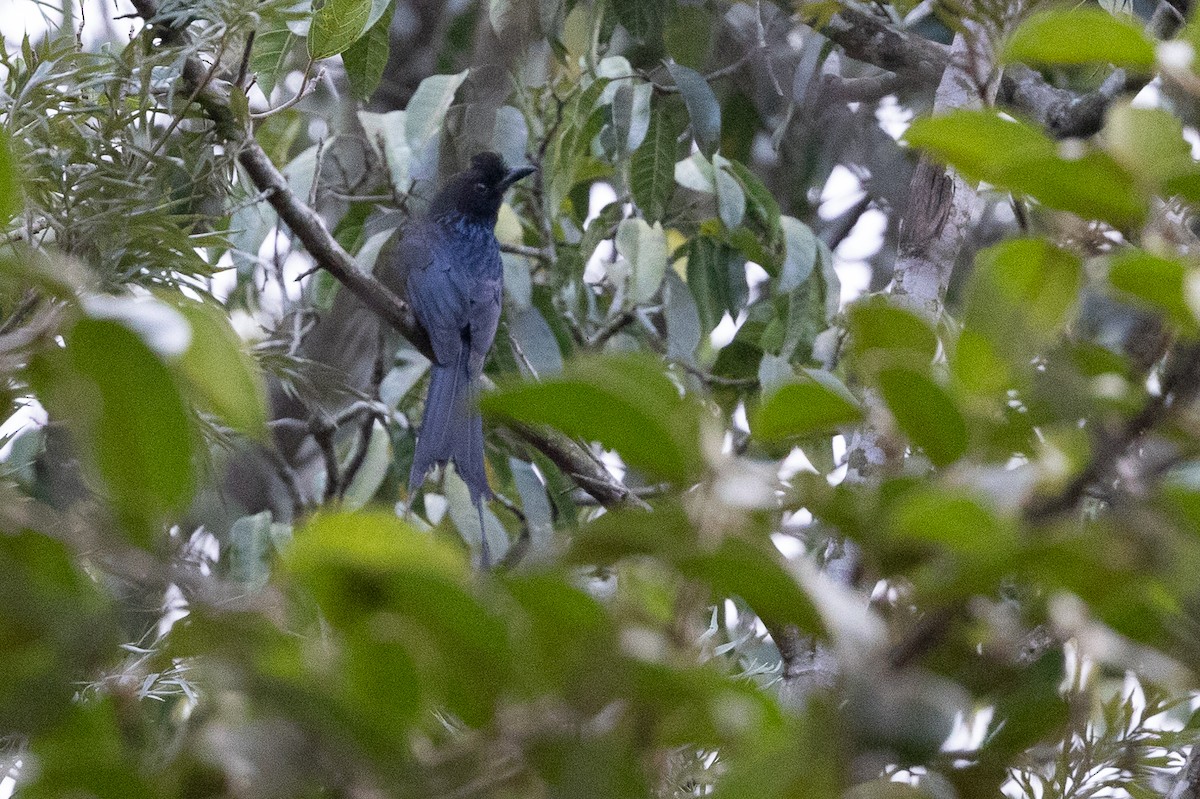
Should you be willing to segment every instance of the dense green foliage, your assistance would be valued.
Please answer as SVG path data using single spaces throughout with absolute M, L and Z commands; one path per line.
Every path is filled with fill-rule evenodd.
M 1197 736 L 1191 701 L 1200 663 L 1200 245 L 1190 205 L 1200 201 L 1198 23 L 1173 25 L 1168 43 L 1128 9 L 1046 4 L 1020 16 L 1006 5 L 882 5 L 875 19 L 943 55 L 957 34 L 996 58 L 988 74 L 1105 103 L 1100 129 L 1070 140 L 1019 106 L 1020 92 L 972 87 L 977 103 L 937 108 L 925 65 L 855 64 L 837 20 L 854 4 L 695 3 L 671 0 L 498 0 L 436 6 L 432 58 L 397 110 L 378 98 L 403 80 L 395 30 L 434 12 L 404 0 L 206 0 L 135 5 L 158 16 L 100 45 L 67 25 L 5 51 L 0 180 L 0 373 L 8 422 L 0 492 L 0 756 L 21 797 L 540 796 L 914 797 L 1162 795 Z M 403 218 L 423 208 L 437 180 L 486 147 L 541 170 L 511 193 L 496 230 L 505 248 L 504 315 L 482 400 L 493 501 L 481 531 L 464 485 L 451 473 L 414 498 L 405 490 L 427 366 L 417 342 L 371 332 L 317 348 L 348 295 L 313 242 L 330 233 L 366 273 L 385 263 Z M 925 252 L 899 221 L 911 203 L 936 204 L 911 177 L 917 156 L 980 187 L 982 215 L 931 304 L 886 289 L 892 268 Z M 845 305 L 835 265 L 867 208 L 887 220 L 867 295 Z M 286 225 L 244 154 L 259 146 L 284 175 L 292 197 L 320 213 L 305 239 Z M 822 193 L 835 173 L 854 174 L 866 195 L 848 211 L 822 214 Z M 483 534 L 503 564 L 490 574 L 472 567 Z M 897 142 L 875 116 L 913 122 Z

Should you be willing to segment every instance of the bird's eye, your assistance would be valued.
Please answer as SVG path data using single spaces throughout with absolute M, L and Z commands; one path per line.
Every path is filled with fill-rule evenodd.
M 486 192 L 487 188 L 487 184 L 480 182 L 474 184 L 474 189 L 477 193 L 481 194 Z

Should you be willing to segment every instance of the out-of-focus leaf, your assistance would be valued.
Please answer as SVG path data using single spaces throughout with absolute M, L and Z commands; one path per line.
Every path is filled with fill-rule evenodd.
M 633 155 L 630 165 L 630 186 L 635 202 L 649 221 L 662 220 L 674 190 L 674 170 L 678 151 L 677 136 L 680 131 L 675 129 L 675 116 L 663 105 L 659 105 L 651 115 L 650 126 L 645 140 Z
M 1104 63 L 1144 71 L 1153 66 L 1155 59 L 1154 45 L 1137 24 L 1117 17 L 1098 7 L 1080 6 L 1071 8 L 1050 9 L 1036 13 L 1022 22 L 1009 38 L 1001 53 L 1006 61 L 1034 64 L 1056 64 L 1073 65 L 1091 63 Z
M 801 221 L 790 216 L 781 216 L 778 221 L 783 233 L 785 245 L 785 257 L 779 278 L 778 288 L 779 292 L 791 292 L 804 283 L 812 273 L 817 263 L 818 257 L 817 240 L 812 230 Z
M 270 561 L 273 548 L 272 537 L 272 515 L 269 510 L 237 519 L 230 528 L 228 545 L 222 559 L 226 561 L 229 577 L 255 591 L 265 586 L 270 576 Z
M 1150 189 L 1158 189 L 1160 185 L 1178 176 L 1194 173 L 1195 169 L 1189 144 L 1184 138 L 1182 124 L 1179 118 L 1162 108 L 1136 108 L 1128 103 L 1116 103 L 1107 113 L 1101 137 L 1106 150 L 1136 178 L 1145 181 Z
M 457 74 L 433 75 L 422 80 L 406 107 L 405 134 L 408 145 L 413 153 L 421 153 L 433 138 L 439 135 L 450 107 L 459 88 L 466 79 L 469 73 L 465 70 Z
M 676 502 L 663 502 L 655 506 L 653 512 L 637 509 L 623 509 L 609 512 L 581 528 L 571 541 L 569 559 L 573 564 L 610 565 L 626 558 L 648 556 L 674 561 L 695 549 L 695 532 L 684 508 Z
M 29 532 L 14 534 L 0 534 L 0 569 L 4 575 L 4 584 L 0 591 L 0 644 L 5 654 L 5 666 L 0 671 L 0 728 L 37 735 L 70 711 L 76 680 L 90 679 L 114 651 L 117 641 L 116 621 L 95 582 L 77 569 L 64 545 L 43 535 Z
M 1008 554 L 1017 544 L 1016 532 L 975 498 L 968 495 L 938 487 L 912 492 L 901 500 L 891 519 L 891 534 L 901 539 L 942 545 L 959 554 L 974 556 L 983 555 L 995 556 Z
M 685 575 L 708 583 L 717 596 L 739 596 L 751 606 L 757 615 L 770 625 L 796 624 L 803 632 L 813 635 L 824 635 L 824 625 L 814 605 L 797 582 L 784 569 L 775 553 L 769 553 L 742 539 L 727 539 L 717 550 L 710 552 L 696 552 L 686 555 L 680 560 L 679 568 Z
M 509 666 L 508 637 L 503 624 L 466 587 L 469 570 L 461 552 L 445 541 L 416 531 L 390 513 L 351 513 L 317 514 L 299 531 L 284 552 L 283 563 L 292 580 L 310 590 L 330 624 L 355 646 L 372 646 L 376 652 L 391 641 L 402 645 L 415 662 L 423 698 L 440 701 L 469 724 L 485 724 L 491 718 L 496 697 L 506 681 Z M 389 664 L 378 666 L 381 674 Z
M 968 441 L 966 424 L 956 405 L 948 393 L 923 372 L 903 367 L 888 367 L 878 374 L 879 388 L 889 409 L 900 427 L 914 444 L 922 448 L 936 466 L 945 466 L 960 458 L 966 452 Z
M 509 468 L 519 495 L 529 535 L 529 544 L 533 553 L 548 553 L 553 534 L 553 510 L 548 496 L 546 487 L 531 464 L 516 458 L 509 458 Z
M 7 224 L 12 218 L 23 206 L 23 197 L 17 164 L 13 156 L 11 143 L 9 135 L 6 130 L 0 132 L 0 224 Z
M 368 20 L 368 27 L 365 34 L 342 53 L 342 59 L 351 90 L 355 97 L 364 100 L 372 95 L 380 83 L 389 53 L 389 32 L 394 2 L 386 5 L 387 12 L 380 15 L 372 25 Z
M 690 117 L 693 137 L 704 153 L 710 155 L 715 151 L 720 139 L 721 117 L 720 104 L 708 83 L 697 71 L 673 62 L 668 64 L 668 69 L 685 102 Z
M 391 448 L 388 430 L 377 418 L 371 428 L 362 462 L 343 494 L 342 505 L 347 510 L 356 510 L 367 505 L 375 495 L 384 481 L 391 462 Z
M 308 49 L 310 57 L 315 60 L 327 58 L 344 52 L 362 36 L 370 18 L 372 7 L 372 0 L 326 0 L 324 4 L 314 12 L 308 35 Z
M 130 799 L 152 799 L 161 795 L 141 767 L 140 758 L 141 752 L 132 745 L 120 721 L 114 698 L 107 697 L 94 701 L 72 703 L 69 713 L 56 728 L 32 741 L 30 760 L 36 759 L 39 768 L 32 770 L 32 781 L 21 786 L 21 796 L 36 799 L 54 799 L 65 796 L 121 796 Z
M 133 331 L 116 320 L 84 318 L 66 336 L 66 349 L 41 355 L 31 366 L 31 378 L 41 400 L 52 414 L 68 423 L 103 479 L 115 507 L 138 544 L 153 545 L 157 520 L 181 508 L 191 496 L 194 480 L 193 437 L 183 399 L 168 368 Z
M 178 359 L 178 366 L 201 401 L 231 427 L 252 438 L 263 440 L 266 435 L 266 392 L 264 380 L 256 362 L 243 348 L 241 341 L 224 314 L 214 306 L 179 298 L 173 305 L 187 320 L 191 327 L 191 338 L 188 348 Z
M 1196 316 L 1189 305 L 1187 297 L 1189 276 L 1186 267 L 1181 262 L 1137 250 L 1129 250 L 1117 255 L 1110 266 L 1109 281 L 1119 291 L 1135 299 L 1140 304 L 1166 314 L 1172 322 L 1183 330 L 1194 334 L 1198 329 Z
M 481 405 L 488 414 L 528 423 L 548 424 L 570 434 L 592 439 L 618 451 L 627 462 L 650 473 L 680 483 L 688 483 L 703 465 L 699 450 L 700 410 L 664 376 L 656 359 L 627 356 L 610 356 L 574 360 L 558 378 L 538 383 L 516 384 L 484 396 Z
M 719 217 L 728 230 L 732 230 L 740 226 L 745 215 L 746 197 L 741 185 L 730 170 L 731 163 L 717 152 L 712 158 L 717 196 Z
M 728 775 L 722 775 L 721 796 L 727 799 L 841 799 L 847 771 L 847 753 L 843 748 L 842 716 L 836 712 L 830 699 L 821 692 L 813 692 L 806 700 L 800 710 L 788 717 L 786 729 L 780 734 L 762 736 L 754 749 L 732 763 Z
M 1037 347 L 1050 340 L 1065 322 L 1075 302 L 1082 279 L 1082 263 L 1078 257 L 1041 239 L 1021 238 L 1001 243 L 980 252 L 972 278 L 966 320 L 969 327 L 987 335 L 998 345 L 1015 345 L 1016 350 L 1025 342 Z
M 644 219 L 633 218 L 620 221 L 615 240 L 617 252 L 630 263 L 630 279 L 626 297 L 627 305 L 632 306 L 646 303 L 657 293 L 665 274 L 668 256 L 666 236 L 660 224 L 656 222 L 652 228 Z
M 844 385 L 831 373 L 819 370 L 805 369 L 805 380 L 781 387 L 762 404 L 754 415 L 751 430 L 756 438 L 763 441 L 780 441 L 820 433 L 831 433 L 842 427 L 858 422 L 862 415 L 858 402 Z
M 880 299 L 872 299 L 853 305 L 848 311 L 850 350 L 861 357 L 872 350 L 888 350 L 911 351 L 926 359 L 933 359 L 939 343 L 936 334 L 922 318 L 910 311 L 898 307 Z
M 1136 225 L 1146 216 L 1147 208 L 1134 177 L 1106 153 L 1081 143 L 1058 144 L 1030 125 L 1001 117 L 997 112 L 959 110 L 946 115 L 916 120 L 905 134 L 905 140 L 953 166 L 970 179 L 981 180 L 1030 196 L 1051 207 L 1073 212 L 1085 218 L 1103 220 L 1119 227 Z
M 504 105 L 497 109 L 495 123 L 492 136 L 492 149 L 502 156 L 508 165 L 515 165 L 525 162 L 529 134 L 528 125 L 520 109 L 510 105 Z
M 491 557 L 496 561 L 502 561 L 508 551 L 510 544 L 507 532 L 490 508 L 485 505 L 482 516 L 483 527 L 481 530 L 479 510 L 472 499 L 468 488 L 459 475 L 452 473 L 445 477 L 445 488 L 449 516 L 462 538 L 475 551 L 481 551 L 481 539 L 486 535 Z

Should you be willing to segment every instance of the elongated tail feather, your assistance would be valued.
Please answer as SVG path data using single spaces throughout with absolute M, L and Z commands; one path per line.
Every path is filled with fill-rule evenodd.
M 428 470 L 435 465 L 453 462 L 458 473 L 468 486 L 473 504 L 480 507 L 483 501 L 492 496 L 487 480 L 484 463 L 482 419 L 475 409 L 477 390 L 469 371 L 469 351 L 464 347 L 455 366 L 434 364 L 409 483 L 410 491 L 414 491 L 423 481 Z

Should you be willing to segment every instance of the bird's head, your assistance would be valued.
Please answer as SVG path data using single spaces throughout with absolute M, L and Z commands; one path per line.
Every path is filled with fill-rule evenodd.
M 495 223 L 506 190 L 516 182 L 536 171 L 535 167 L 527 165 L 508 169 L 502 157 L 490 150 L 473 155 L 470 167 L 450 178 L 434 199 L 430 212 L 435 217 L 451 211 L 457 212 L 469 218 Z

